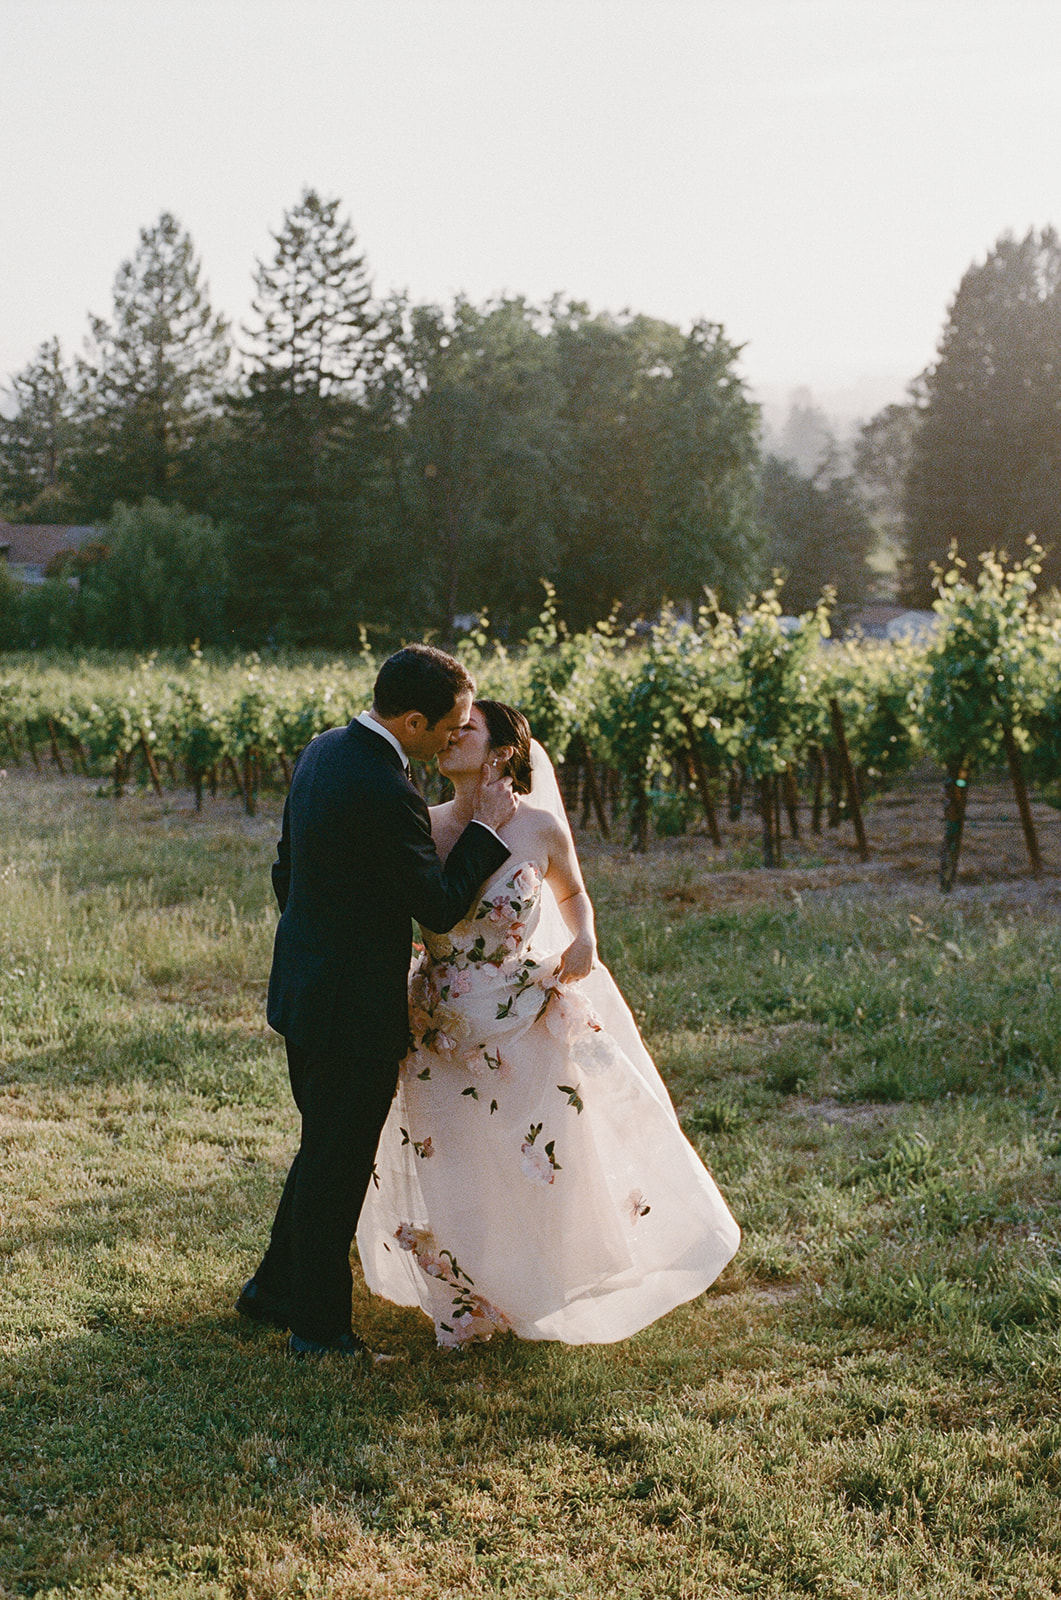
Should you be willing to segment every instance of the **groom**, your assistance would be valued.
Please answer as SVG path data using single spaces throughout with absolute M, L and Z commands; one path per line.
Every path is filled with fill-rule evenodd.
M 372 710 L 313 739 L 295 762 L 272 879 L 280 909 L 268 995 L 267 1021 L 285 1038 L 292 1091 L 301 1116 L 301 1143 L 287 1177 L 264 1258 L 237 1301 L 237 1312 L 256 1321 L 290 1329 L 290 1353 L 360 1355 L 367 1349 L 351 1329 L 350 1248 L 409 1036 L 407 994 L 412 919 L 443 933 L 467 914 L 479 886 L 509 855 L 495 832 L 517 809 L 508 781 L 488 783 L 486 768 L 476 793 L 473 818 L 442 866 L 432 841 L 427 807 L 408 777 L 408 759 L 431 760 L 452 743 L 468 720 L 476 685 L 458 661 L 431 646 L 413 644 L 392 655 L 378 671 Z

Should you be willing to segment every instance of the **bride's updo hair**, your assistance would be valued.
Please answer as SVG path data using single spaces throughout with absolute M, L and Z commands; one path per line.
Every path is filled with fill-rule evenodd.
M 475 700 L 475 705 L 485 719 L 491 748 L 496 749 L 505 746 L 513 746 L 513 754 L 505 764 L 504 774 L 511 777 L 513 791 L 518 794 L 530 793 L 532 782 L 531 755 L 531 731 L 525 715 L 517 709 L 504 703 L 488 699 Z

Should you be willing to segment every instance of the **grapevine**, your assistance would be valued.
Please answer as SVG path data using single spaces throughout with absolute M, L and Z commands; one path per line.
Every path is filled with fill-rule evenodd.
M 771 589 L 736 618 L 721 611 L 711 597 L 692 621 L 665 612 L 655 623 L 622 633 L 609 621 L 578 635 L 565 630 L 548 589 L 538 624 L 519 646 L 495 640 L 484 617 L 457 648 L 484 694 L 520 705 L 558 768 L 570 804 L 582 793 L 584 825 L 594 817 L 602 831 L 622 825 L 635 849 L 646 849 L 651 834 L 703 826 L 720 843 L 717 800 L 727 788 L 731 818 L 739 815 L 745 783 L 757 795 L 766 863 L 780 863 L 782 804 L 796 833 L 798 789 L 809 785 L 812 827 L 820 830 L 827 786 L 830 823 L 860 822 L 860 799 L 892 783 L 925 754 L 939 763 L 945 778 L 945 834 L 940 883 L 953 883 L 968 784 L 989 771 L 1008 771 L 1018 798 L 1033 871 L 1039 863 L 1025 786 L 1049 789 L 1061 781 L 1061 605 L 1042 602 L 1036 593 L 1039 553 L 1034 546 L 1020 562 L 988 554 L 973 575 L 956 560 L 938 577 L 938 630 L 931 644 L 829 639 L 829 596 L 798 620 L 782 619 L 779 595 Z M 0 739 L 8 762 L 87 775 L 116 796 L 132 783 L 192 788 L 198 807 L 220 789 L 239 794 L 249 812 L 263 787 L 283 791 L 299 751 L 321 730 L 344 723 L 369 704 L 378 663 L 368 651 L 319 666 L 249 656 L 239 661 L 209 661 L 194 647 L 184 660 L 9 656 L 0 667 Z

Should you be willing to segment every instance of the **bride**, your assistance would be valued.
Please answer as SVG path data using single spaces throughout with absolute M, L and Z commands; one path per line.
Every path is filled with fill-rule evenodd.
M 445 936 L 424 930 L 425 949 L 410 978 L 411 1039 L 357 1231 L 358 1247 L 368 1288 L 395 1303 L 420 1306 L 433 1320 L 439 1345 L 457 1348 L 507 1329 L 524 1338 L 579 1343 L 620 1341 L 707 1288 L 738 1249 L 739 1230 L 710 1176 L 685 1138 L 661 1079 L 609 972 L 596 961 L 593 915 L 553 770 L 519 710 L 480 699 L 456 743 L 439 757 L 439 768 L 454 786 L 453 799 L 431 810 L 433 836 L 443 859 L 471 816 L 472 797 L 485 761 L 510 778 L 521 800 L 514 818 L 499 831 L 510 858 L 483 887 L 474 909 Z

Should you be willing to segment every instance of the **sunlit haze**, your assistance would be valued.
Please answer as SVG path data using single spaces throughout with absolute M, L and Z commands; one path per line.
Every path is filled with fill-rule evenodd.
M 600 309 L 632 308 L 683 323 L 706 316 L 744 347 L 743 373 L 765 397 L 806 384 L 836 409 L 868 415 L 931 361 L 948 303 L 964 270 L 1004 232 L 1061 222 L 1061 13 L 1057 0 L 372 0 L 0 0 L 3 122 L 0 379 L 25 364 L 41 341 L 57 333 L 70 353 L 81 346 L 89 312 L 109 313 L 114 271 L 164 209 L 191 231 L 216 306 L 237 322 L 248 314 L 253 266 L 305 184 L 344 201 L 380 291 L 405 287 L 416 300 L 446 300 L 461 290 L 478 302 L 504 291 L 543 301 L 559 291 Z

